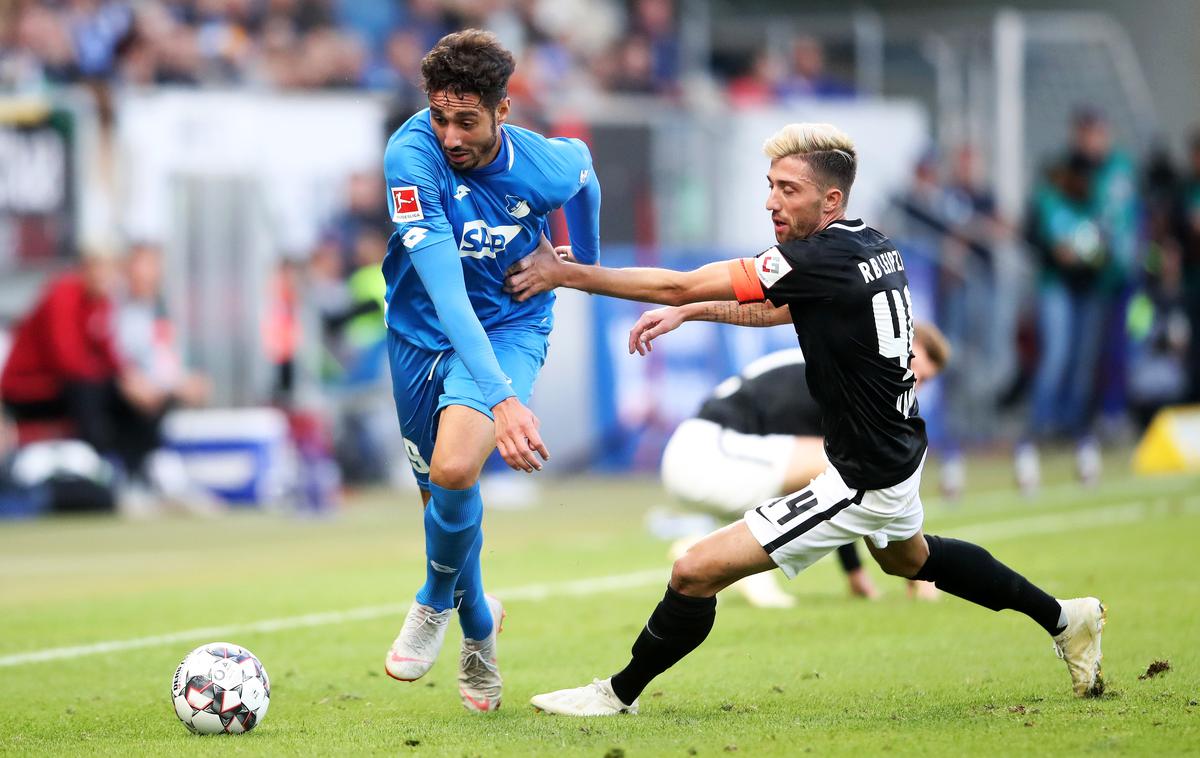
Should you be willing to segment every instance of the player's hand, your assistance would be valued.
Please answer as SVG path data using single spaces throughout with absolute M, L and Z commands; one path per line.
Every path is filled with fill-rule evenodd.
M 629 333 L 628 353 L 632 354 L 636 351 L 640 355 L 645 355 L 652 351 L 652 340 L 675 329 L 685 321 L 685 308 L 676 306 L 668 306 L 644 312 Z
M 568 245 L 556 246 L 553 251 L 564 261 L 572 263 L 579 263 L 573 254 L 572 247 Z
M 542 460 L 549 460 L 549 453 L 537 430 L 541 424 L 534 414 L 515 397 L 509 397 L 492 408 L 494 418 L 495 436 L 497 448 L 505 461 L 511 468 L 528 473 L 542 470 L 542 463 L 538 459 L 539 454 Z
M 564 260 L 547 239 L 543 236 L 534 252 L 514 263 L 506 272 L 504 290 L 512 295 L 517 301 L 522 302 L 538 294 L 552 290 L 559 286 L 561 273 L 565 265 Z
M 151 415 L 161 412 L 169 399 L 167 394 L 150 380 L 146 375 L 137 370 L 127 369 L 118 378 L 117 383 L 124 400 L 143 413 Z

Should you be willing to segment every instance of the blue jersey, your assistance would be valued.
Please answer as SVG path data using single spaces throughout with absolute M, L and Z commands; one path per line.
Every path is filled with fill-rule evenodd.
M 506 268 L 535 249 L 547 226 L 547 215 L 565 204 L 574 255 L 583 262 L 594 262 L 598 255 L 599 192 L 587 146 L 577 139 L 547 138 L 520 127 L 502 125 L 500 154 L 487 166 L 459 172 L 446 161 L 426 108 L 413 116 L 390 137 L 384 159 L 390 210 L 396 226 L 382 267 L 387 284 L 386 322 L 399 338 L 426 350 L 443 351 L 451 346 L 427 289 L 414 268 L 412 256 L 437 245 L 452 244 L 458 251 L 469 301 L 485 332 L 499 326 L 522 325 L 548 333 L 552 324 L 553 293 L 546 293 L 519 303 L 502 290 Z

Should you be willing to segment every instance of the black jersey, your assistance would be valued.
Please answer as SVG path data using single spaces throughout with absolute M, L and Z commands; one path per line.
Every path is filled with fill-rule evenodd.
M 806 364 L 806 384 L 822 411 L 826 455 L 848 485 L 857 489 L 883 489 L 904 481 L 917 470 L 927 446 L 924 422 L 919 416 L 910 364 L 913 330 L 910 295 L 903 260 L 891 242 L 882 234 L 857 220 L 840 220 L 806 239 L 782 243 L 753 258 L 733 263 L 735 289 L 741 302 L 769 299 L 774 306 L 788 305 Z
M 741 374 L 722 381 L 700 408 L 697 417 L 741 433 L 756 435 L 781 434 L 797 436 L 822 436 L 821 410 L 809 391 L 805 381 L 805 364 L 802 350 L 794 348 L 771 353 L 749 364 Z

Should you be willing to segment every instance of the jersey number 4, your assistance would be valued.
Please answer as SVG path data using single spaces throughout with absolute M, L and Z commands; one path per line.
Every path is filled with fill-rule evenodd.
M 880 292 L 873 296 L 872 303 L 876 327 L 879 352 L 883 357 L 898 359 L 900 366 L 906 370 L 905 381 L 913 376 L 909 363 L 911 355 L 913 332 L 911 309 L 911 301 L 908 286 L 901 291 L 893 289 Z M 910 388 L 897 398 L 895 408 L 902 415 L 907 418 L 915 401 L 915 388 Z

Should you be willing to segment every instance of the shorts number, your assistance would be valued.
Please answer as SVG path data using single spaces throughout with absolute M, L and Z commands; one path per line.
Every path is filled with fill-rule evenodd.
M 427 474 L 430 470 L 429 464 L 422 458 L 418 446 L 406 438 L 403 439 L 405 451 L 415 472 L 422 474 Z
M 809 510 L 817 504 L 817 497 L 812 494 L 811 490 L 805 489 L 788 496 L 765 503 L 756 509 L 763 518 L 774 522 L 780 528 Z
M 898 359 L 900 366 L 906 370 L 905 380 L 913 376 L 909 363 L 911 356 L 913 333 L 910 292 L 907 286 L 902 290 L 887 290 L 873 295 L 872 303 L 876 326 L 879 352 L 883 357 Z M 895 409 L 907 418 L 915 401 L 915 390 L 911 388 L 897 398 Z

